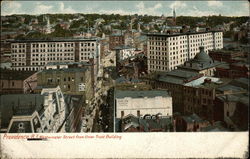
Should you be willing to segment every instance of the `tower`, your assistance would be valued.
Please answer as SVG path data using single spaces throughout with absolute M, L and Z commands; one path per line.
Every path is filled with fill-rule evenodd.
M 51 27 L 49 17 L 45 18 L 47 19 L 47 24 L 45 33 L 48 34 L 52 33 L 51 32 Z
M 174 7 L 173 14 L 173 24 L 176 25 L 176 14 L 175 9 Z
M 138 22 L 137 27 L 138 32 L 141 32 L 140 23 L 141 22 Z
M 133 20 L 131 18 L 130 25 L 130 29 L 128 30 L 132 31 L 133 24 Z

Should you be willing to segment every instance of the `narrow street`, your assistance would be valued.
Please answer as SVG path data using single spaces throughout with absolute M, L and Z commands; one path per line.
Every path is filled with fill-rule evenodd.
M 113 124 L 113 111 L 112 106 L 110 100 L 112 99 L 110 93 L 110 88 L 114 85 L 114 81 L 112 80 L 110 75 L 108 75 L 107 79 L 105 79 L 101 78 L 97 83 L 96 90 L 93 100 L 87 104 L 85 113 L 82 118 L 82 125 L 81 132 L 112 132 L 113 130 L 112 126 Z M 104 68 L 109 67 L 114 65 L 114 63 L 110 62 L 110 59 L 114 60 L 114 52 L 112 52 L 106 56 L 101 62 L 102 64 L 99 71 L 100 73 L 100 77 L 104 77 Z

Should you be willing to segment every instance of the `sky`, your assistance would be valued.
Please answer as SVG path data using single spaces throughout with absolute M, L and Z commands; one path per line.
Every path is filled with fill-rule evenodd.
M 165 0 L 165 1 L 126 1 L 72 1 L 67 1 L 3 1 L 1 4 L 1 15 L 22 14 L 29 14 L 36 15 L 50 13 L 50 14 L 59 13 L 80 13 L 87 14 L 91 13 L 106 14 L 116 14 L 129 15 L 134 14 L 145 15 L 143 14 L 160 16 L 162 14 L 166 16 L 172 16 L 173 9 L 175 8 L 177 16 L 200 16 L 217 15 L 221 14 L 223 16 L 249 16 L 249 4 L 247 0 L 235 1 L 176 1 Z

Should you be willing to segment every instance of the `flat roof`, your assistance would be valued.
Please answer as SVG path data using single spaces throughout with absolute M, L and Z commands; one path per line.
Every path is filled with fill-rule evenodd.
M 219 78 L 212 77 L 204 76 L 202 77 L 201 77 L 197 79 L 192 81 L 185 84 L 185 86 L 199 86 L 204 83 L 204 80 L 207 79 L 211 79 L 211 82 L 215 82 L 219 84 L 223 82 L 219 80 L 221 79 Z
M 89 69 L 88 67 L 84 67 L 82 68 L 69 68 L 55 69 L 49 69 L 43 70 L 40 72 L 38 73 L 42 73 L 42 72 L 46 73 L 61 72 L 81 72 L 85 71 Z
M 36 94 L 12 94 L 8 95 L 0 95 L 0 101 L 1 115 L 2 127 L 8 127 L 9 122 L 14 114 L 19 116 L 26 115 L 31 115 L 36 109 L 38 113 L 43 109 L 44 100 L 45 96 L 44 95 Z
M 86 62 L 82 61 L 84 62 L 50 62 L 45 65 L 46 66 L 59 65 L 70 65 L 79 64 L 88 65 L 92 65 L 90 63 Z
M 145 35 L 150 36 L 159 36 L 172 37 L 186 35 L 201 34 L 210 33 L 221 32 L 223 31 L 207 31 L 205 32 L 194 32 L 180 33 L 173 34 L 159 33 L 144 33 Z
M 152 98 L 160 96 L 163 97 L 170 97 L 167 91 L 160 90 L 156 90 L 142 91 L 126 91 L 116 90 L 115 93 L 115 98 L 123 98 L 127 97 L 136 98 L 143 98 L 145 97 Z
M 32 39 L 16 40 L 9 40 L 9 42 L 16 43 L 25 43 L 40 42 L 71 42 L 86 41 L 96 41 L 99 39 L 95 38 L 81 38 L 83 37 L 78 38 L 74 38 L 70 37 L 71 38 L 56 38 L 40 39 Z
M 170 83 L 178 84 L 182 84 L 186 83 L 183 81 L 187 80 L 191 79 L 191 78 L 199 76 L 199 73 L 195 72 L 194 72 L 178 69 L 162 74 L 158 79 L 158 81 Z

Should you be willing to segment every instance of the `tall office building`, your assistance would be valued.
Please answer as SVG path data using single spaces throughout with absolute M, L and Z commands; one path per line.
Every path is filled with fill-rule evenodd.
M 174 70 L 178 66 L 183 64 L 187 61 L 194 58 L 197 53 L 199 53 L 199 46 L 203 46 L 206 53 L 210 50 L 214 50 L 223 48 L 223 33 L 218 31 L 210 31 L 208 32 L 201 32 L 187 33 L 173 34 L 151 33 L 147 33 L 148 39 L 147 48 L 148 68 L 148 72 L 152 72 L 169 71 Z
M 98 40 L 93 38 L 85 39 L 62 39 L 56 38 L 58 39 L 42 40 L 17 40 L 11 41 L 11 54 L 12 70 L 28 70 L 33 71 L 42 70 L 47 63 L 52 62 L 80 62 L 89 61 L 90 57 L 96 59 L 98 67 L 100 64 L 100 58 L 99 54 L 100 50 L 100 46 Z

